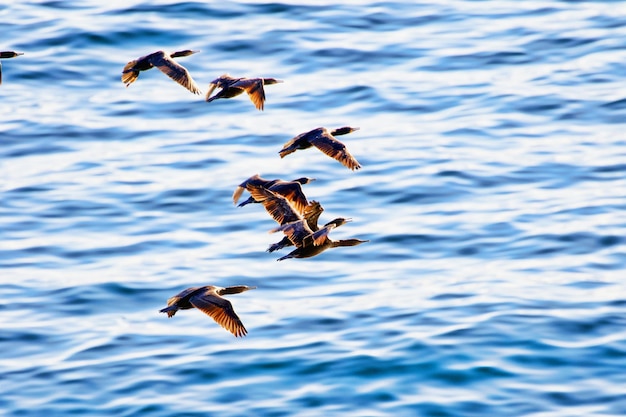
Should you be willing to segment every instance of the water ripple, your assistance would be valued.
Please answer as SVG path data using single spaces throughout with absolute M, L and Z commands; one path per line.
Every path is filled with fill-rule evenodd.
M 218 415 L 472 416 L 623 415 L 626 344 L 623 272 L 626 267 L 625 166 L 623 140 L 626 13 L 610 2 L 400 2 L 225 3 L 131 1 L 123 3 L 49 1 L 0 5 L 6 50 L 25 51 L 25 56 L 3 62 L 0 206 L 0 319 L 2 323 L 0 369 L 7 382 L 0 390 L 0 406 L 7 416 L 76 415 L 105 416 L 195 416 Z M 231 199 L 236 185 L 254 173 L 273 178 L 316 177 L 306 188 L 307 197 L 323 204 L 322 222 L 342 215 L 354 221 L 331 232 L 335 239 L 368 238 L 367 245 L 329 250 L 315 258 L 280 262 L 265 249 L 280 237 L 266 232 L 276 226 L 259 204 L 237 209 Z M 206 103 L 155 70 L 145 72 L 127 89 L 119 80 L 125 63 L 154 50 L 200 49 L 202 53 L 180 60 L 203 89 L 218 75 L 278 77 L 286 82 L 266 88 L 266 111 L 256 111 L 246 96 Z M 191 285 L 257 285 L 257 290 L 228 297 L 250 334 L 238 340 L 197 309 L 181 311 L 170 319 L 158 312 L 171 296 Z M 362 130 L 341 138 L 364 167 L 353 173 L 315 149 L 303 150 L 281 160 L 277 151 L 289 138 L 318 126 L 334 127 L 356 125 Z

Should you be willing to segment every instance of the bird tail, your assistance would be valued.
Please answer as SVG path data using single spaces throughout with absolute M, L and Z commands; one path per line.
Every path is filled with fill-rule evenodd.
M 272 244 L 268 247 L 267 252 L 271 252 L 270 253 L 284 248 L 285 246 L 282 241 L 281 242 L 275 243 Z
M 237 207 L 242 207 L 246 205 L 251 203 L 255 203 L 256 201 L 251 197 L 237 205 L 239 206 Z
M 291 148 L 283 148 L 279 153 L 280 157 L 283 158 L 287 155 L 292 153 L 295 152 L 295 149 Z
M 276 260 L 279 261 L 283 261 L 283 260 L 292 258 L 294 257 L 290 254 L 288 254 L 286 255 L 281 257 Z
M 171 305 L 158 311 L 161 313 L 167 313 L 168 317 L 169 318 L 170 318 L 175 315 L 178 309 L 175 305 Z

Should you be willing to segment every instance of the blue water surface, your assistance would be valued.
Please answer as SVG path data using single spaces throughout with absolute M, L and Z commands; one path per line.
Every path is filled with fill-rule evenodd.
M 623 1 L 385 1 L 201 2 L 80 0 L 4 2 L 0 7 L 0 49 L 24 52 L 24 56 L 3 61 L 0 100 L 0 414 L 13 417 L 64 416 L 534 416 L 620 416 L 626 414 L 626 12 Z M 276 225 L 259 204 L 235 208 L 231 195 L 238 183 L 256 173 L 268 178 L 317 177 L 304 189 L 325 208 L 320 221 L 349 216 L 354 220 L 331 233 L 337 239 L 354 237 L 371 241 L 358 247 L 332 249 L 314 258 L 275 261 L 287 252 L 266 253 L 267 246 L 282 236 L 266 233 Z M 206 103 L 155 70 L 145 72 L 127 89 L 119 78 L 127 61 L 158 50 L 198 49 L 202 52 L 180 60 L 203 90 L 219 75 L 276 77 L 286 82 L 266 87 L 265 112 L 257 111 L 246 96 Z M 250 333 L 238 340 L 197 310 L 183 311 L 170 319 L 158 313 L 169 297 L 189 286 L 257 285 L 258 289 L 228 297 Z M 293 136 L 319 126 L 333 128 L 347 125 L 361 129 L 341 138 L 364 168 L 353 172 L 313 148 L 279 159 L 278 150 Z

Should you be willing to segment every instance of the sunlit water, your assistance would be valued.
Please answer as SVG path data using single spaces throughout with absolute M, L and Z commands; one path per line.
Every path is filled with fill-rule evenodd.
M 0 100 L 0 341 L 0 413 L 9 416 L 331 416 L 614 416 L 626 414 L 626 132 L 626 9 L 621 2 L 513 1 L 245 3 L 94 1 L 5 2 L 0 8 L 0 49 L 26 52 L 24 56 L 4 61 Z M 274 261 L 287 251 L 269 254 L 264 249 L 282 236 L 266 233 L 276 225 L 258 204 L 236 209 L 230 197 L 237 184 L 256 172 L 268 178 L 316 177 L 317 181 L 304 187 L 308 196 L 324 205 L 321 223 L 342 215 L 354 221 L 332 232 L 334 237 L 370 239 L 366 245 L 330 250 L 313 259 Z M 286 82 L 267 87 L 265 112 L 256 111 L 246 96 L 206 103 L 153 69 L 126 89 L 119 79 L 127 61 L 159 49 L 170 50 L 199 49 L 201 53 L 180 59 L 203 89 L 218 75 L 277 77 Z M 158 312 L 170 297 L 188 286 L 207 285 L 257 285 L 256 290 L 228 297 L 250 333 L 238 340 L 197 310 L 183 311 L 171 319 Z M 290 137 L 318 126 L 337 127 L 348 125 L 362 128 L 341 138 L 364 167 L 354 173 L 313 148 L 279 159 L 277 151 Z

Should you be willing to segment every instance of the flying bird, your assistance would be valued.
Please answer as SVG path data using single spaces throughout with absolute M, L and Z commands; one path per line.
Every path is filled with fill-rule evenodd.
M 245 92 L 249 95 L 250 99 L 258 110 L 263 110 L 265 99 L 264 85 L 269 85 L 284 82 L 274 78 L 235 78 L 225 74 L 209 83 L 209 88 L 205 96 L 206 101 L 210 102 L 218 99 L 235 97 Z M 211 97 L 211 95 L 216 88 L 222 89 Z
M 305 214 L 300 214 L 287 199 L 261 186 L 249 185 L 247 188 L 253 198 L 263 204 L 266 210 L 270 215 L 280 226 L 271 232 L 283 231 L 291 244 L 297 246 L 294 251 L 276 260 L 282 260 L 290 258 L 305 258 L 315 256 L 330 248 L 342 246 L 353 246 L 367 242 L 359 239 L 351 239 L 334 241 L 328 238 L 328 233 L 333 229 L 351 221 L 351 219 L 337 218 L 319 228 L 316 221 L 323 210 L 318 202 L 312 202 Z M 270 246 L 270 252 L 289 245 L 282 241 Z
M 0 52 L 0 59 L 4 59 L 13 58 L 25 54 L 12 51 L 3 51 L 5 52 Z M 2 66 L 0 62 L 0 85 L 2 82 Z
M 188 56 L 198 52 L 191 50 L 183 50 L 168 54 L 162 51 L 158 51 L 129 62 L 124 68 L 122 73 L 121 80 L 127 87 L 137 79 L 141 71 L 145 71 L 155 67 L 175 81 L 193 93 L 201 95 L 202 93 L 189 73 L 187 69 L 172 59 L 174 58 Z
M 281 158 L 298 150 L 303 149 L 307 149 L 314 146 L 327 155 L 335 159 L 348 168 L 352 170 L 362 168 L 359 163 L 349 152 L 344 144 L 334 136 L 344 135 L 360 129 L 357 127 L 349 127 L 347 126 L 328 131 L 328 128 L 320 127 L 299 135 L 293 138 L 285 144 L 279 154 Z
M 240 319 L 235 312 L 230 301 L 222 297 L 224 295 L 235 294 L 254 289 L 255 287 L 241 285 L 223 288 L 215 286 L 192 287 L 184 290 L 178 294 L 168 299 L 167 304 L 168 306 L 160 310 L 161 313 L 167 313 L 168 318 L 174 316 L 178 310 L 190 309 L 195 307 L 211 317 L 222 327 L 230 332 L 236 337 L 242 337 L 246 335 L 247 331 Z
M 352 238 L 353 239 L 337 240 L 333 240 L 328 237 L 329 231 L 350 221 L 352 219 L 341 218 L 337 218 L 318 230 L 313 232 L 308 226 L 304 219 L 282 225 L 271 232 L 282 231 L 285 235 L 296 247 L 292 252 L 282 257 L 277 259 L 277 261 L 293 258 L 309 258 L 320 254 L 326 250 L 332 248 L 350 246 L 355 246 L 369 241 Z
M 302 216 L 311 232 L 315 232 L 319 230 L 318 220 L 321 214 L 324 210 L 320 203 L 312 200 L 303 213 Z M 284 248 L 285 247 L 294 245 L 290 239 L 285 235 L 282 240 L 269 246 L 267 250 L 270 253 Z M 335 218 L 321 227 L 325 228 L 333 224 L 337 227 L 346 224 L 341 222 L 342 218 Z
M 304 177 L 298 178 L 291 181 L 286 181 L 278 179 L 267 180 L 255 174 L 237 186 L 233 194 L 233 203 L 236 205 L 241 195 L 248 185 L 255 185 L 262 186 L 284 197 L 291 202 L 301 214 L 309 204 L 309 203 L 302 189 L 302 185 L 307 184 L 316 180 L 314 178 Z M 238 205 L 239 208 L 251 203 L 259 203 L 251 195 L 249 198 Z

